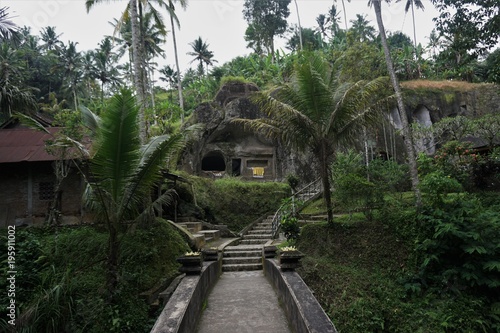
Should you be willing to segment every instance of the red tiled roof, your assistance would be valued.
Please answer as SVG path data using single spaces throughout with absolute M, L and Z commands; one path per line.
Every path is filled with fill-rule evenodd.
M 25 161 L 29 162 L 42 161 L 53 161 L 58 158 L 48 153 L 45 148 L 46 147 L 45 142 L 47 140 L 53 139 L 53 136 L 43 132 L 31 129 L 23 128 L 16 128 L 12 129 L 4 129 L 0 130 L 0 163 L 12 163 Z M 56 133 L 61 129 L 57 127 L 48 128 L 48 131 L 52 134 Z

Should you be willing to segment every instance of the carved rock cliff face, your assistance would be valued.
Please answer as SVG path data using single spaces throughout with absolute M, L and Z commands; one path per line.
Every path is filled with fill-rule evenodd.
M 406 111 L 411 122 L 418 123 L 424 127 L 428 127 L 447 117 L 463 116 L 471 118 L 476 118 L 487 114 L 500 112 L 500 86 L 492 84 L 472 84 L 463 82 L 445 81 L 427 81 L 422 80 L 418 81 L 402 82 Z M 402 139 L 395 131 L 402 129 L 396 107 L 390 111 L 391 126 L 380 129 L 376 141 L 376 150 L 388 156 L 395 157 L 400 161 L 404 161 L 405 151 Z M 436 149 L 434 138 L 427 138 L 419 142 L 415 142 L 416 150 L 433 154 Z
M 297 154 L 293 154 L 276 142 L 259 134 L 244 129 L 242 125 L 232 121 L 237 118 L 254 119 L 265 117 L 250 99 L 250 95 L 259 90 L 255 85 L 236 82 L 232 82 L 221 87 L 213 102 L 200 104 L 194 111 L 187 125 L 196 124 L 202 124 L 202 129 L 187 147 L 181 159 L 180 168 L 188 173 L 216 178 L 229 175 L 243 178 L 243 179 L 280 181 L 289 174 L 296 174 L 303 177 L 304 181 L 313 180 L 310 164 L 305 161 L 301 161 Z
M 317 178 L 313 170 L 315 161 L 305 153 L 293 152 L 261 135 L 246 130 L 240 125 L 231 121 L 236 118 L 256 119 L 264 116 L 250 99 L 250 95 L 258 90 L 257 86 L 247 83 L 231 82 L 221 87 L 213 102 L 200 104 L 194 111 L 188 124 L 202 124 L 202 129 L 187 147 L 181 159 L 180 168 L 192 174 L 209 176 L 215 178 L 227 175 L 256 180 L 282 180 L 289 174 L 297 175 L 305 184 Z M 500 113 L 500 86 L 491 84 L 469 84 L 461 82 L 449 82 L 414 81 L 402 83 L 405 98 L 406 110 L 412 122 L 418 122 L 424 126 L 429 126 L 446 117 L 461 115 L 469 117 L 477 117 L 490 113 Z M 360 137 L 357 147 L 373 158 L 379 156 L 393 157 L 404 163 L 405 151 L 402 138 L 398 132 L 400 128 L 399 116 L 396 109 L 391 109 L 391 122 L 382 126 L 366 140 Z M 433 153 L 432 139 L 416 143 L 417 150 Z

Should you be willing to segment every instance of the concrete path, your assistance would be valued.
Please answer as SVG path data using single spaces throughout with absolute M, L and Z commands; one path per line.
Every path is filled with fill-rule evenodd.
M 207 307 L 202 314 L 197 333 L 203 333 L 291 333 L 283 310 L 278 301 L 278 297 L 271 285 L 265 277 L 263 271 L 240 271 L 236 272 L 224 272 L 208 297 Z

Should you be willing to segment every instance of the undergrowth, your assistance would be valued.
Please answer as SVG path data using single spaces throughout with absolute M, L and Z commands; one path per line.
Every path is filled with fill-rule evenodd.
M 17 230 L 16 267 L 18 272 L 17 279 L 16 302 L 18 311 L 16 326 L 16 332 L 96 332 L 149 332 L 156 318 L 149 313 L 149 307 L 138 294 L 151 288 L 160 280 L 166 278 L 173 279 L 178 273 L 175 258 L 186 251 L 188 247 L 179 234 L 166 223 L 160 221 L 148 229 L 139 229 L 121 236 L 120 277 L 115 305 L 111 306 L 106 302 L 105 291 L 107 234 L 97 228 L 84 226 L 53 229 L 29 228 Z M 10 326 L 5 322 L 6 315 L 2 314 L 0 326 L 5 332 Z M 0 295 L 1 304 L 7 304 L 6 292 Z M 1 252 L 1 262 L 6 262 L 6 252 Z M 5 290 L 6 282 L 2 280 L 0 287 Z M 6 243 L 5 239 L 6 232 L 2 232 L 2 242 Z

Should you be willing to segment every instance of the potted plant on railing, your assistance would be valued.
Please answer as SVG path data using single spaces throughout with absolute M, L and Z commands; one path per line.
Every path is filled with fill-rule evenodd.
M 202 266 L 203 260 L 202 256 L 200 252 L 187 252 L 182 256 L 177 258 L 176 260 L 182 265 L 179 269 L 180 272 L 188 274 L 200 274 Z
M 279 254 L 279 263 L 282 270 L 293 270 L 299 267 L 300 267 L 300 261 L 304 256 L 304 254 L 298 250 L 297 249 L 296 247 L 292 246 L 287 246 L 282 248 L 281 247 Z

